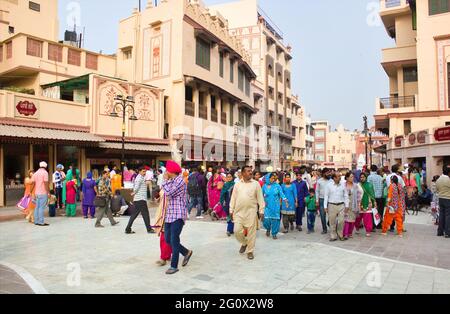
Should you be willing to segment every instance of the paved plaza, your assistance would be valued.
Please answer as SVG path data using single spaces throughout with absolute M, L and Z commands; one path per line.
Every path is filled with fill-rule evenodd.
M 298 232 L 280 236 L 277 241 L 265 237 L 264 231 L 259 231 L 254 261 L 247 260 L 245 256 L 238 254 L 239 245 L 235 239 L 226 237 L 224 223 L 191 220 L 187 224 L 182 236 L 183 243 L 195 253 L 189 265 L 171 278 L 164 274 L 166 268 L 157 267 L 155 263 L 159 257 L 159 239 L 154 235 L 148 235 L 141 219 L 136 221 L 135 235 L 124 235 L 127 217 L 121 217 L 119 226 L 111 227 L 104 221 L 106 229 L 94 229 L 92 220 L 60 218 L 49 219 L 51 226 L 47 228 L 37 228 L 23 221 L 4 222 L 0 224 L 0 293 L 66 293 L 70 294 L 87 293 L 140 293 L 207 294 L 211 293 L 230 294 L 249 294 L 344 293 L 450 293 L 450 242 L 446 239 L 435 237 L 435 227 L 431 225 L 427 215 L 422 213 L 420 217 L 409 217 L 408 231 L 402 240 L 391 234 L 386 239 L 378 233 L 369 239 L 359 235 L 350 241 L 330 244 L 327 237 L 319 234 L 309 235 Z

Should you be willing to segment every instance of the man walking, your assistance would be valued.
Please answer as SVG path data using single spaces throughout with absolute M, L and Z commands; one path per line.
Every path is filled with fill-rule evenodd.
M 35 225 L 40 226 L 48 226 L 50 225 L 44 222 L 44 212 L 48 202 L 48 198 L 50 197 L 49 182 L 49 174 L 46 169 L 47 167 L 47 163 L 43 161 L 39 163 L 40 169 L 35 173 L 33 175 L 31 179 L 35 186 L 36 207 L 34 213 L 34 221 Z
M 104 170 L 101 177 L 98 182 L 98 186 L 95 186 L 96 194 L 96 198 L 103 203 L 100 206 L 97 202 L 96 209 L 97 207 L 97 218 L 95 226 L 97 228 L 104 228 L 101 222 L 105 214 L 106 214 L 112 226 L 116 226 L 119 222 L 115 221 L 113 217 L 111 209 L 109 204 L 112 193 L 110 183 L 109 175 L 109 171 Z
M 450 238 L 450 176 L 450 165 L 446 165 L 443 169 L 443 175 L 437 180 L 436 185 L 437 193 L 439 196 L 439 203 L 440 209 L 439 220 L 438 237 L 445 236 L 445 238 Z
M 326 188 L 330 181 L 331 177 L 330 175 L 330 171 L 326 168 L 325 167 L 322 171 L 322 177 L 317 181 L 316 192 L 316 200 L 317 204 L 315 205 L 319 206 L 320 210 L 320 214 L 322 226 L 323 229 L 322 234 L 327 234 L 328 230 L 327 226 L 326 213 L 324 205 L 324 203 Z
M 325 211 L 328 215 L 330 224 L 330 242 L 337 241 L 338 235 L 338 231 L 342 230 L 344 221 L 338 221 L 338 217 L 341 213 L 344 210 L 348 211 L 349 207 L 349 197 L 345 185 L 341 183 L 341 175 L 338 171 L 333 174 L 333 181 L 328 184 L 326 188 L 324 201 L 324 205 Z
M 302 166 L 300 169 L 300 173 L 302 177 L 302 179 L 306 182 L 308 186 L 308 191 L 311 188 L 313 188 L 312 182 L 312 178 L 308 171 L 306 166 Z M 305 196 L 306 197 L 308 194 Z
M 377 165 L 372 165 L 371 168 L 371 173 L 368 178 L 367 181 L 373 185 L 374 189 L 377 208 L 381 218 L 381 222 L 380 223 L 376 228 L 381 230 L 382 228 L 382 220 L 384 217 L 384 211 L 385 203 L 383 195 L 384 189 L 384 184 L 382 176 L 381 176 L 377 173 L 378 169 Z M 373 225 L 376 226 L 374 219 L 373 217 Z
M 65 176 L 63 172 L 64 168 L 62 164 L 58 164 L 54 173 L 52 177 L 53 181 L 54 188 L 57 199 L 57 208 L 62 209 L 63 209 L 63 199 L 62 195 L 63 187 L 63 182 L 65 178 Z
M 190 199 L 188 210 L 189 216 L 194 206 L 197 210 L 196 219 L 205 219 L 202 215 L 204 202 L 204 198 L 203 191 L 206 185 L 205 177 L 201 174 L 197 168 L 190 169 L 192 172 L 188 179 L 187 191 L 189 196 L 189 201 Z
M 265 204 L 261 187 L 259 183 L 252 178 L 252 171 L 250 167 L 244 167 L 242 170 L 242 180 L 235 185 L 230 202 L 230 214 L 235 224 L 235 231 L 236 238 L 241 244 L 240 254 L 246 253 L 249 260 L 253 260 L 256 238 L 256 233 L 258 221 L 258 211 L 261 216 L 264 214 Z
M 165 240 L 172 248 L 171 267 L 167 270 L 166 274 L 171 275 L 178 272 L 179 254 L 183 255 L 184 259 L 182 265 L 183 267 L 187 266 L 193 254 L 193 251 L 189 250 L 182 245 L 180 239 L 181 233 L 188 215 L 187 208 L 187 187 L 182 175 L 182 168 L 175 161 L 168 161 L 166 165 L 166 172 L 164 176 L 164 181 L 162 188 L 168 201 L 167 209 L 164 228 L 165 228 Z
M 297 198 L 296 219 L 296 227 L 299 232 L 303 231 L 302 230 L 303 218 L 305 214 L 305 206 L 306 208 L 305 198 L 309 195 L 309 191 L 307 181 L 303 180 L 301 172 L 297 174 L 297 180 L 293 182 L 297 190 Z
M 139 169 L 139 173 L 135 180 L 132 194 L 133 200 L 134 210 L 129 220 L 125 233 L 128 234 L 136 234 L 132 230 L 132 226 L 136 218 L 140 215 L 141 213 L 148 233 L 152 234 L 156 232 L 151 228 L 149 212 L 147 202 L 147 184 L 145 178 L 146 174 L 146 170 L 143 166 Z

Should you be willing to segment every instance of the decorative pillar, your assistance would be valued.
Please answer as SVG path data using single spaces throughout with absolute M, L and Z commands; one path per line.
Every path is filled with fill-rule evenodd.
M 196 85 L 194 88 L 193 86 L 193 100 L 195 112 L 195 118 L 199 118 L 199 104 L 200 106 L 199 100 L 200 102 L 199 95 L 199 90 Z

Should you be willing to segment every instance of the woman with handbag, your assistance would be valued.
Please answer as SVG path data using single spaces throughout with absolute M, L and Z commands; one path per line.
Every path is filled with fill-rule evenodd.
M 110 199 L 112 194 L 111 189 L 109 177 L 109 171 L 104 170 L 101 178 L 98 183 L 98 186 L 95 187 L 97 197 L 96 195 L 94 202 L 95 207 L 98 208 L 96 224 L 95 225 L 96 228 L 105 228 L 101 225 L 101 221 L 105 215 L 106 214 L 112 226 L 116 226 L 119 222 L 115 221 L 112 214 L 109 204 Z
M 366 236 L 370 237 L 373 230 L 373 213 L 372 209 L 376 207 L 376 202 L 374 189 L 372 184 L 367 181 L 367 173 L 361 173 L 360 178 L 360 182 L 359 184 L 363 191 L 361 202 L 360 211 L 359 215 L 356 219 L 355 224 L 358 232 L 362 221 L 366 232 Z
M 25 188 L 24 197 L 25 197 L 29 198 L 28 205 L 24 210 L 24 214 L 26 215 L 26 220 L 31 223 L 34 224 L 34 211 L 36 206 L 35 199 L 34 201 L 35 195 L 34 191 L 35 189 L 35 185 L 33 181 L 31 179 L 34 173 L 34 171 L 33 170 L 29 170 L 28 175 L 25 179 Z
M 352 172 L 348 172 L 345 177 L 346 183 L 346 190 L 349 196 L 350 203 L 348 211 L 345 214 L 345 223 L 343 233 L 344 239 L 348 239 L 353 237 L 353 230 L 354 232 L 356 218 L 359 213 L 360 204 L 363 192 L 362 187 L 358 184 L 354 183 L 354 176 Z

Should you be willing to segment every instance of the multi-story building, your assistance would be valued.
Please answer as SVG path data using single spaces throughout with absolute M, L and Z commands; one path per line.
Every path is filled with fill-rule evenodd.
M 242 41 L 244 47 L 252 56 L 251 65 L 257 76 L 257 80 L 263 83 L 264 95 L 264 104 L 268 129 L 267 144 L 271 165 L 275 168 L 290 168 L 292 159 L 292 142 L 294 138 L 292 134 L 292 106 L 291 79 L 292 53 L 291 48 L 283 42 L 283 33 L 258 6 L 257 0 L 242 0 L 209 7 L 213 10 L 219 11 L 228 21 L 230 32 Z
M 338 169 L 352 169 L 356 167 L 357 160 L 356 157 L 356 140 L 358 136 L 358 132 L 353 132 L 344 128 L 344 127 L 341 123 L 335 130 L 328 133 L 326 141 L 326 161 L 324 164 L 325 166 Z
M 251 58 L 238 38 L 230 34 L 228 21 L 217 11 L 206 7 L 201 1 L 187 0 L 166 0 L 155 6 L 150 0 L 142 12 L 135 11 L 131 16 L 121 21 L 119 27 L 118 76 L 131 81 L 157 86 L 165 90 L 164 108 L 171 141 L 182 153 L 178 158 L 191 164 L 208 162 L 227 166 L 248 164 L 253 153 L 250 139 L 253 138 L 251 116 L 256 112 L 253 92 L 252 83 L 256 76 L 251 67 Z
M 312 120 L 310 116 L 305 117 L 305 137 L 306 157 L 306 164 L 313 166 L 315 162 L 314 151 L 314 144 L 315 140 L 314 135 L 314 128 L 312 124 Z
M 328 135 L 330 131 L 330 126 L 328 121 L 314 121 L 310 124 L 314 130 L 314 144 L 313 148 L 315 165 L 316 164 L 320 166 L 327 162 L 327 143 Z
M 29 169 L 37 169 L 40 161 L 48 161 L 50 172 L 54 171 L 59 162 L 67 168 L 72 164 L 80 169 L 82 177 L 91 169 L 98 174 L 105 166 L 120 165 L 123 160 L 130 166 L 145 164 L 156 166 L 159 160 L 168 160 L 171 155 L 169 141 L 164 131 L 164 101 L 163 90 L 149 85 L 133 83 L 116 78 L 116 58 L 58 43 L 53 27 L 58 24 L 57 13 L 57 1 L 39 1 L 40 5 L 27 1 L 5 1 L 1 0 L 1 18 L 9 17 L 7 21 L 0 24 L 2 32 L 0 40 L 0 206 L 16 204 L 23 193 L 23 183 Z M 120 95 L 133 96 L 134 105 L 133 119 L 126 119 L 125 124 L 110 114 L 114 112 L 115 98 Z M 122 129 L 125 131 L 125 161 L 121 156 Z M 5 37 L 3 26 L 8 23 L 15 28 Z
M 291 105 L 292 103 L 292 135 L 294 138 L 292 144 L 292 165 L 297 166 L 302 165 L 306 163 L 306 121 L 305 112 L 304 108 L 299 104 L 299 96 L 293 95 Z
M 450 162 L 450 101 L 450 1 L 444 0 L 381 0 L 381 8 L 380 15 L 389 36 L 395 39 L 395 47 L 382 50 L 382 65 L 389 79 L 390 97 L 376 99 L 376 128 L 384 133 L 389 135 L 390 141 L 387 147 L 387 157 L 390 164 L 399 163 L 412 163 L 426 168 L 429 174 L 428 179 L 440 173 L 442 165 Z

